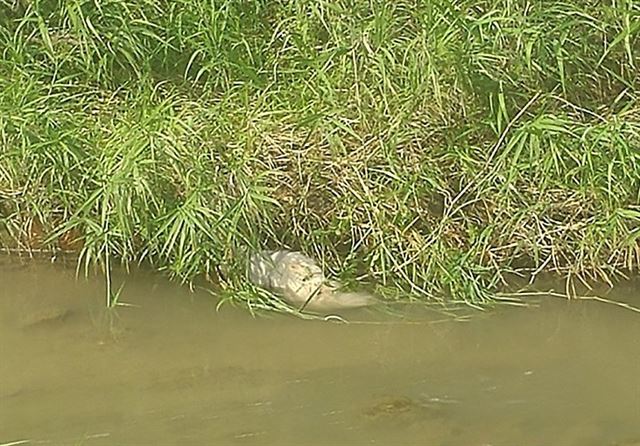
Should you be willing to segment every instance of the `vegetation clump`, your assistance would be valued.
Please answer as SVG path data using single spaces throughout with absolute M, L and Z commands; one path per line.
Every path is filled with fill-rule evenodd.
M 82 266 L 100 265 L 108 271 L 114 258 L 126 264 L 146 261 L 187 281 L 202 274 L 221 280 L 237 299 L 259 300 L 246 283 L 246 251 L 251 249 L 293 247 L 317 258 L 344 280 L 361 278 L 364 273 L 392 298 L 407 297 L 487 303 L 506 273 L 514 271 L 557 271 L 568 276 L 608 280 L 621 272 L 634 270 L 640 262 L 640 3 L 629 0 L 467 0 L 397 1 L 325 0 L 283 1 L 125 0 L 98 2 L 87 0 L 0 0 L 0 223 L 4 248 L 60 248 L 78 251 Z

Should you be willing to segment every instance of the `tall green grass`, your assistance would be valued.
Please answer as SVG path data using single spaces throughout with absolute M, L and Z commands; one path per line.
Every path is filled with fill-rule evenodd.
M 270 304 L 249 291 L 244 278 L 245 252 L 253 248 L 289 246 L 314 255 L 346 280 L 368 277 L 392 298 L 424 298 L 486 304 L 508 272 L 558 271 L 570 277 L 608 281 L 640 264 L 640 3 L 630 0 L 296 1 L 0 0 L 0 216 L 5 246 L 78 249 L 82 266 L 100 265 L 108 272 L 116 259 L 126 265 L 144 260 L 187 281 L 205 273 L 238 298 Z

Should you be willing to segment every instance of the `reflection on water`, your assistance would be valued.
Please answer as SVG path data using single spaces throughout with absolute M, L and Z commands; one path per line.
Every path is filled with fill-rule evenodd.
M 74 269 L 52 264 L 30 264 L 20 268 L 4 259 L 0 266 L 0 444 L 27 439 L 31 444 L 238 444 L 242 445 L 327 444 L 505 445 L 524 444 L 640 446 L 640 315 L 604 304 L 547 299 L 536 309 L 501 309 L 469 322 L 428 323 L 439 316 L 411 314 L 425 323 L 409 325 L 389 316 L 385 323 L 341 324 L 299 320 L 287 317 L 252 318 L 245 312 L 226 306 L 217 314 L 211 295 L 192 293 L 147 272 L 128 276 L 121 299 L 135 306 L 104 310 L 100 280 L 74 280 Z M 629 284 L 619 289 L 617 298 L 638 302 L 638 285 Z M 381 315 L 365 310 L 349 314 L 350 319 L 382 321 Z

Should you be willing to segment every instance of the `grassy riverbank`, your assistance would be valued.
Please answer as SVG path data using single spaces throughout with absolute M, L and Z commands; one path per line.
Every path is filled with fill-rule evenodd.
M 511 271 L 557 271 L 572 277 L 608 279 L 637 268 L 640 258 L 640 4 L 629 0 L 523 1 L 437 0 L 426 2 L 303 1 L 299 2 L 119 1 L 112 2 L 1 0 L 0 5 L 0 214 L 5 246 L 77 249 L 84 264 L 147 261 L 187 280 L 205 273 L 241 298 L 256 299 L 244 282 L 244 253 L 250 246 L 299 248 L 325 261 L 328 268 L 351 280 L 365 273 L 395 296 L 488 302 L 504 274 Z

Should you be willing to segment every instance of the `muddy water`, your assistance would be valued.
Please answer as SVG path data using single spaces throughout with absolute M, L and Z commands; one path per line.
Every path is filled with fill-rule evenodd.
M 640 315 L 605 304 L 544 299 L 538 309 L 502 309 L 466 322 L 439 322 L 441 315 L 405 309 L 415 324 L 365 311 L 348 314 L 350 319 L 380 322 L 348 325 L 298 320 L 279 316 L 256 319 L 227 305 L 218 313 L 211 295 L 190 292 L 150 273 L 128 275 L 121 299 L 131 305 L 114 311 L 103 310 L 102 287 L 98 280 L 74 280 L 74 271 L 61 265 L 39 264 L 18 265 L 5 260 L 0 266 L 0 443 L 109 445 L 114 444 L 170 444 L 271 445 L 318 444 L 523 445 L 640 445 Z M 628 284 L 609 296 L 640 304 L 640 285 Z

